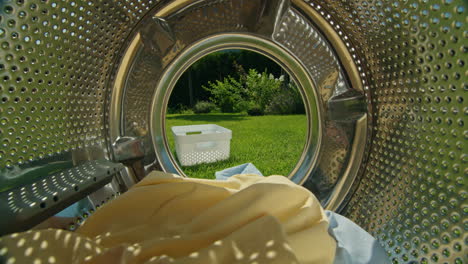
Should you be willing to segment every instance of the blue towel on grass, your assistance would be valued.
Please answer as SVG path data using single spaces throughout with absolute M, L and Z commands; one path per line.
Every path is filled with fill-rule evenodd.
M 229 178 L 231 176 L 239 174 L 256 174 L 260 176 L 264 176 L 263 175 L 252 163 L 247 163 L 240 165 L 226 169 L 221 171 L 217 171 L 215 174 L 217 180 L 225 180 Z

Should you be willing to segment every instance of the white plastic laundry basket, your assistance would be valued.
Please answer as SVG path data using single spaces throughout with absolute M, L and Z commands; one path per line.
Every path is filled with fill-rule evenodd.
M 232 131 L 220 126 L 212 124 L 202 125 L 178 126 L 171 127 L 175 139 L 176 151 L 178 159 L 182 166 L 189 166 L 204 163 L 210 163 L 222 160 L 228 159 L 230 155 L 230 141 L 232 137 Z

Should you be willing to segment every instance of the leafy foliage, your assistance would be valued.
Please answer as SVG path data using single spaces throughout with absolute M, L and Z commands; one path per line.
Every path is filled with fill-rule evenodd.
M 281 75 L 281 67 L 267 57 L 258 53 L 245 50 L 227 50 L 216 52 L 209 54 L 196 62 L 180 77 L 175 86 L 168 103 L 169 108 L 180 108 L 176 105 L 181 104 L 190 108 L 194 106 L 190 102 L 190 86 L 192 89 L 193 99 L 193 103 L 202 100 L 207 101 L 211 96 L 209 92 L 201 87 L 211 82 L 216 82 L 216 80 L 222 80 L 230 76 L 237 80 L 245 73 L 238 69 L 239 64 L 248 69 L 255 69 L 260 72 L 266 70 L 276 76 Z
M 305 109 L 301 94 L 297 86 L 293 83 L 289 83 L 284 86 L 278 91 L 265 109 L 265 113 L 270 114 L 305 114 Z
M 241 77 L 237 80 L 230 76 L 221 81 L 209 82 L 208 87 L 204 86 L 204 88 L 211 93 L 211 99 L 224 113 L 241 112 L 246 111 L 255 115 L 262 115 L 266 108 L 280 91 L 282 84 L 282 79 L 276 79 L 273 75 L 266 72 L 259 73 L 256 69 L 250 69 L 246 75 Z
M 247 111 L 248 115 L 253 116 L 259 116 L 264 115 L 264 110 L 259 105 L 255 104 L 253 105 L 251 105 Z
M 178 104 L 174 106 L 169 106 L 167 111 L 169 115 L 170 114 L 192 114 L 194 113 L 192 109 L 191 109 L 185 105 L 181 104 Z
M 239 50 L 229 50 L 210 54 L 193 64 L 178 81 L 169 101 L 169 113 L 185 113 L 192 108 L 197 113 L 206 113 L 213 110 L 212 106 L 203 105 L 209 101 L 213 102 L 222 113 L 250 113 L 254 115 L 273 114 L 301 114 L 305 113 L 300 93 L 295 85 L 285 81 L 282 76 L 278 78 L 273 77 L 282 73 L 281 67 L 264 56 L 254 52 Z M 197 101 L 203 101 L 202 105 L 192 105 Z
M 196 114 L 209 113 L 215 110 L 216 109 L 216 105 L 213 103 L 205 101 L 200 101 L 196 103 L 193 109 L 193 110 Z
M 282 84 L 282 79 L 275 79 L 273 75 L 266 72 L 259 73 L 254 69 L 250 69 L 248 74 L 246 77 L 245 85 L 247 98 L 246 99 L 256 104 L 263 110 L 272 101 L 274 97 L 279 91 Z
M 221 81 L 209 82 L 208 87 L 204 86 L 202 87 L 211 93 L 211 100 L 220 108 L 223 113 L 231 113 L 239 111 L 239 102 L 243 100 L 241 93 L 243 88 L 241 83 L 233 78 L 229 76 Z

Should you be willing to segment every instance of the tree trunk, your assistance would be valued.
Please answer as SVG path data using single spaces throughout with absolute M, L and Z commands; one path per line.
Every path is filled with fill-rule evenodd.
M 193 88 L 192 75 L 192 71 L 189 67 L 188 72 L 188 78 L 189 94 L 189 101 L 190 107 L 193 107 L 194 105 L 194 95 Z

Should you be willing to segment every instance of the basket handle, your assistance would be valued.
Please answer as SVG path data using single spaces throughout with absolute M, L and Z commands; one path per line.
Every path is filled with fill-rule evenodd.
M 206 150 L 212 149 L 216 147 L 218 144 L 214 141 L 209 141 L 205 142 L 202 142 L 196 143 L 196 149 L 201 151 Z

